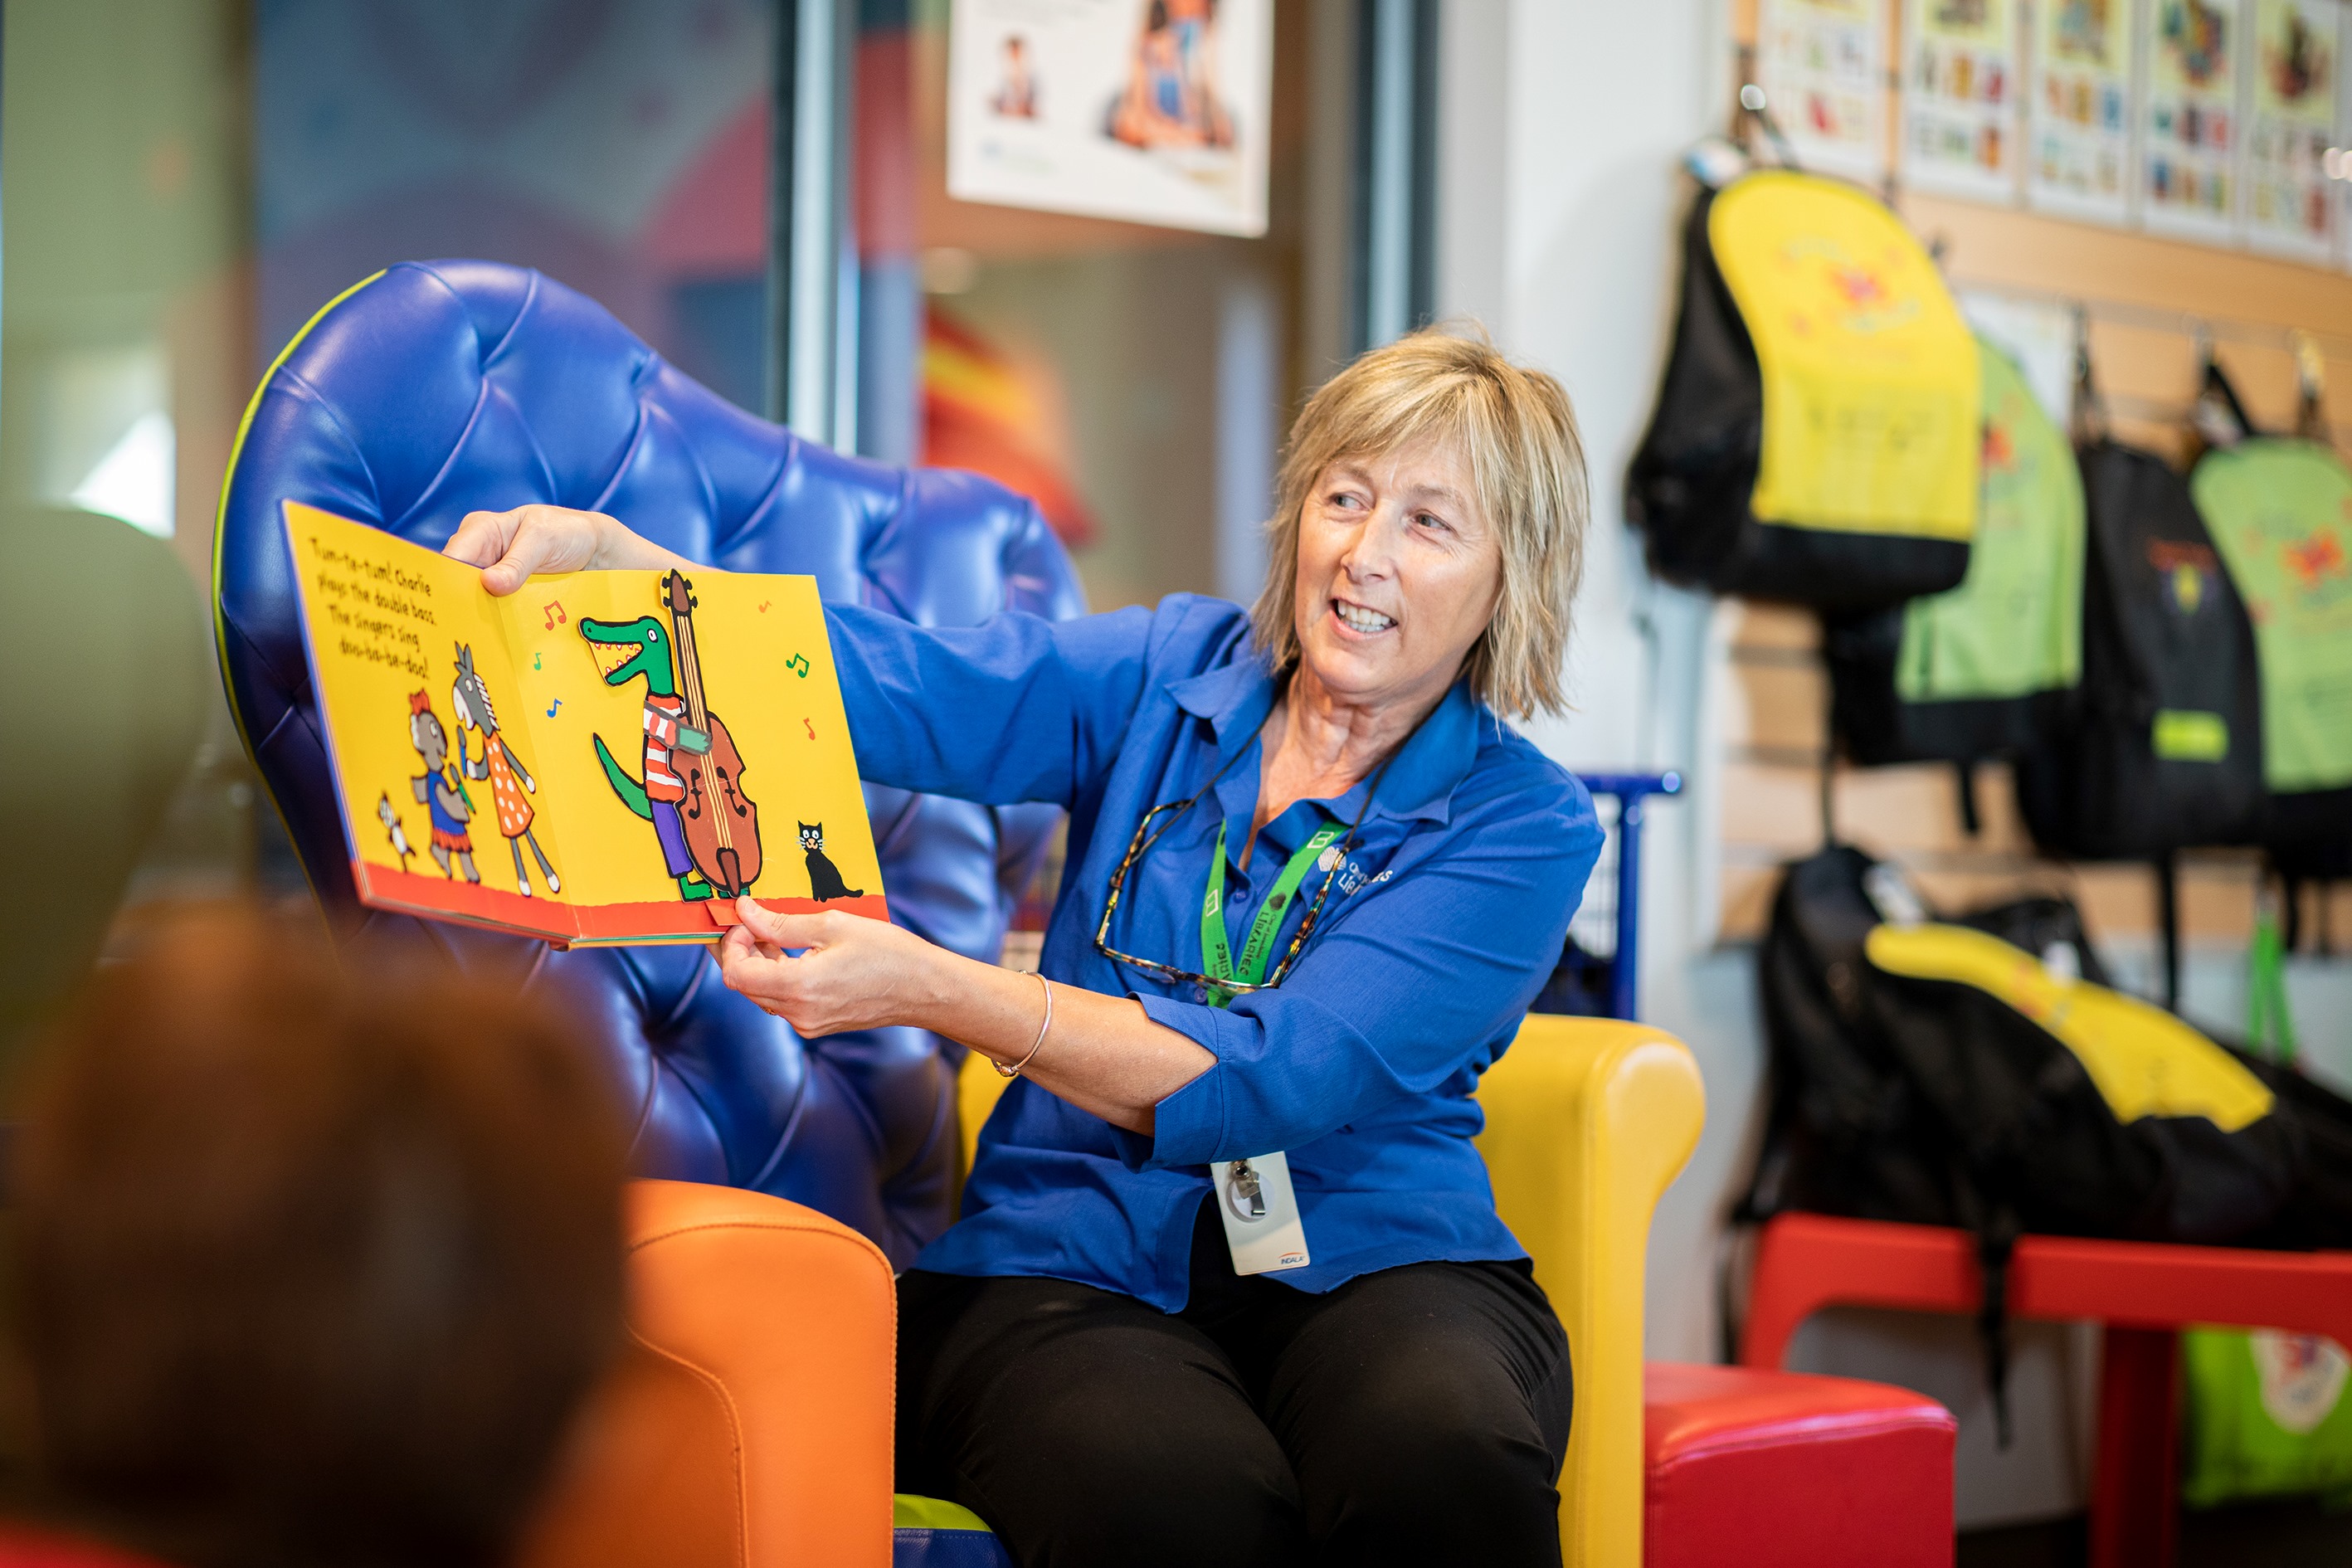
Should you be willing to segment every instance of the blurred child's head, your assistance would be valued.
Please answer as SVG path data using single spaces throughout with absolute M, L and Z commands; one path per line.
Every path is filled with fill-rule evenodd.
M 622 1330 L 619 1198 L 625 1148 L 607 1086 L 560 1021 L 513 993 L 432 965 L 342 967 L 313 930 L 221 906 L 169 921 L 126 963 L 103 970 L 60 1028 L 31 1098 L 14 1175 L 22 1247 L 17 1313 L 32 1380 L 37 1445 L 47 1481 L 68 1508 L 112 1524 L 135 1543 L 191 1564 L 481 1564 L 503 1557 Z

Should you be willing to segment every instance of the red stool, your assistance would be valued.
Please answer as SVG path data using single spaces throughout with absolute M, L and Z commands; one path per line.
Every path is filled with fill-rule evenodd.
M 1645 1568 L 1948 1568 L 1954 1558 L 1952 1463 L 1957 1421 L 1942 1405 L 1906 1390 L 1857 1380 L 1732 1367 L 1651 1363 L 1645 1367 Z

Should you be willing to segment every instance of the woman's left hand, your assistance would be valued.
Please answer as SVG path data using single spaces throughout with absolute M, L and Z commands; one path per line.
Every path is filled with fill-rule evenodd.
M 719 944 L 718 958 L 725 983 L 808 1037 L 917 1021 L 929 1015 L 938 1002 L 945 960 L 953 956 L 892 923 L 842 911 L 780 915 L 744 897 L 734 903 L 740 924 Z

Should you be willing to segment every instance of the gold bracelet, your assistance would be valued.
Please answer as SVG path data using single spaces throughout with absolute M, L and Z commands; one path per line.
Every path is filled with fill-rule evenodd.
M 1019 1077 L 1037 1054 L 1045 1041 L 1053 1016 L 1053 994 L 1050 983 L 1039 971 L 1030 971 L 1039 981 L 1045 995 L 1045 1014 L 1035 1039 L 1026 1054 L 1017 1062 L 1008 1066 L 991 1058 L 991 1065 L 999 1075 L 1009 1079 Z

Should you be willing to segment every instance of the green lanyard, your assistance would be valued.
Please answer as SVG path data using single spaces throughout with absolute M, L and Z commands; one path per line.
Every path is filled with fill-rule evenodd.
M 1347 830 L 1330 822 L 1317 830 L 1288 860 L 1252 923 L 1238 968 L 1234 962 L 1222 912 L 1226 858 L 1226 828 L 1221 821 L 1202 903 L 1202 937 L 1204 972 L 1214 980 L 1234 980 L 1252 986 L 1261 982 L 1284 916 L 1307 870 Z M 1235 994 L 1222 991 L 1211 996 L 1212 1005 L 1228 1005 Z

